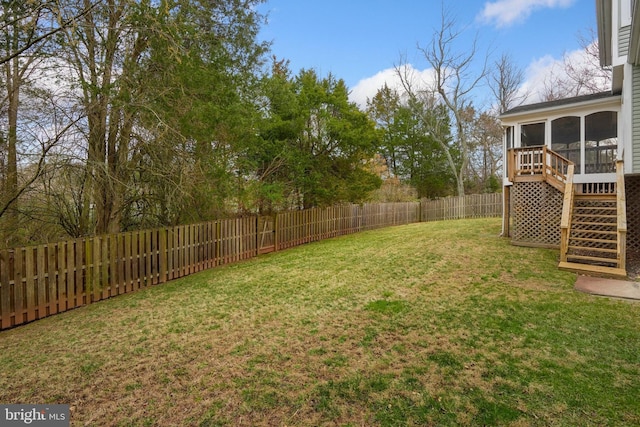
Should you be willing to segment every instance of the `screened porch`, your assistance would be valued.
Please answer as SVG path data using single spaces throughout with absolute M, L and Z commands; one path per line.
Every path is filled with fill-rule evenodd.
M 518 176 L 508 168 L 518 165 L 511 160 L 514 151 L 529 152 L 525 148 L 545 148 L 561 158 L 573 164 L 576 183 L 599 182 L 614 182 L 616 178 L 616 161 L 620 158 L 619 147 L 621 148 L 619 115 L 620 107 L 620 96 L 600 95 L 582 97 L 571 103 L 551 102 L 516 108 L 506 113 L 501 117 L 504 129 L 505 159 L 505 185 L 510 185 L 512 176 Z
M 551 120 L 533 123 L 525 123 L 518 126 L 510 126 L 505 129 L 508 151 L 514 149 L 514 143 L 517 139 L 514 134 L 515 130 L 519 129 L 519 148 L 527 148 L 546 147 L 562 158 L 567 160 L 575 165 L 576 182 L 598 181 L 615 181 L 616 161 L 618 157 L 618 127 L 616 111 L 603 111 L 581 116 L 564 116 Z M 507 176 L 514 176 L 511 172 L 507 170 Z

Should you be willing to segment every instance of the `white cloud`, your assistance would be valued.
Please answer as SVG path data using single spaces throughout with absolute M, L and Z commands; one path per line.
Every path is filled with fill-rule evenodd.
M 610 89 L 610 82 L 606 79 L 598 64 L 596 59 L 583 49 L 578 49 L 567 53 L 561 58 L 555 58 L 549 55 L 544 56 L 535 60 L 529 64 L 525 71 L 525 81 L 521 88 L 521 94 L 529 94 L 525 103 L 530 103 L 543 101 L 545 92 L 551 83 L 559 81 L 571 82 L 571 78 L 568 76 L 565 64 L 569 64 L 580 74 L 589 78 L 591 87 L 579 87 L 575 86 L 572 90 L 577 92 L 570 95 L 581 95 L 594 91 L 591 89 L 597 86 L 598 90 L 605 91 Z
M 484 7 L 478 18 L 482 21 L 487 23 L 494 24 L 498 27 L 506 27 L 518 21 L 525 20 L 535 9 L 550 8 L 565 8 L 571 6 L 576 0 L 496 0 L 496 1 L 485 3 Z
M 366 106 L 367 99 L 373 98 L 379 89 L 384 87 L 385 83 L 392 89 L 396 90 L 400 93 L 404 92 L 400 79 L 395 68 L 389 68 L 379 72 L 373 76 L 360 80 L 350 92 L 350 101 L 355 102 L 363 110 Z M 410 80 L 415 87 L 427 87 L 432 80 L 433 71 L 430 69 L 419 70 L 408 64 L 401 70 Z
M 545 84 L 551 76 L 557 73 L 557 70 L 562 69 L 562 59 L 553 58 L 551 55 L 546 55 L 535 60 L 529 64 L 525 72 L 525 81 L 521 87 L 521 93 L 528 94 L 527 103 L 538 102 L 542 100 Z

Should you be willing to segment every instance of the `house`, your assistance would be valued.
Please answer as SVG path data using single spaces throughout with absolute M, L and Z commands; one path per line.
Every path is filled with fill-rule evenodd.
M 513 244 L 529 246 L 555 247 L 560 249 L 560 268 L 581 272 L 626 276 L 627 251 L 640 251 L 640 7 L 635 0 L 596 0 L 600 65 L 612 68 L 612 90 L 607 92 L 517 107 L 500 116 L 504 130 L 504 190 L 503 235 L 510 237 Z

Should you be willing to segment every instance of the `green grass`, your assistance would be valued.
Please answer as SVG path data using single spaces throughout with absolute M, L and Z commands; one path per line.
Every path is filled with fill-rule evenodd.
M 320 242 L 201 273 L 183 279 L 44 319 L 0 334 L 0 403 L 70 403 L 73 425 L 152 426 L 156 425 L 215 426 L 237 425 L 442 426 L 631 426 L 640 425 L 640 303 L 600 298 L 573 291 L 575 275 L 557 270 L 557 251 L 515 247 L 499 237 L 499 219 L 484 219 L 417 224 L 368 232 Z

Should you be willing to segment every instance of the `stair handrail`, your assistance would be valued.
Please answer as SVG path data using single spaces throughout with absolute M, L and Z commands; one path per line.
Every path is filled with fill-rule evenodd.
M 616 188 L 617 210 L 617 229 L 618 253 L 617 255 L 619 268 L 624 269 L 626 268 L 626 236 L 627 230 L 626 207 L 625 182 L 624 179 L 624 164 L 623 160 L 616 160 Z
M 575 170 L 575 165 L 573 162 L 554 151 L 550 149 L 545 149 L 545 176 L 551 176 L 566 185 L 567 178 L 569 166 L 573 165 Z M 572 170 L 572 179 L 573 177 L 573 173 L 576 171 Z
M 516 176 L 535 175 L 542 175 L 545 180 L 551 177 L 562 184 L 566 183 L 567 173 L 569 165 L 574 165 L 574 163 L 544 145 L 542 146 L 534 146 L 509 149 L 511 154 L 508 158 L 508 176 L 510 181 L 513 181 Z
M 567 258 L 571 225 L 574 200 L 574 187 L 573 182 L 575 165 L 571 162 L 570 162 L 567 167 L 564 192 L 561 222 L 560 262 L 567 262 Z

